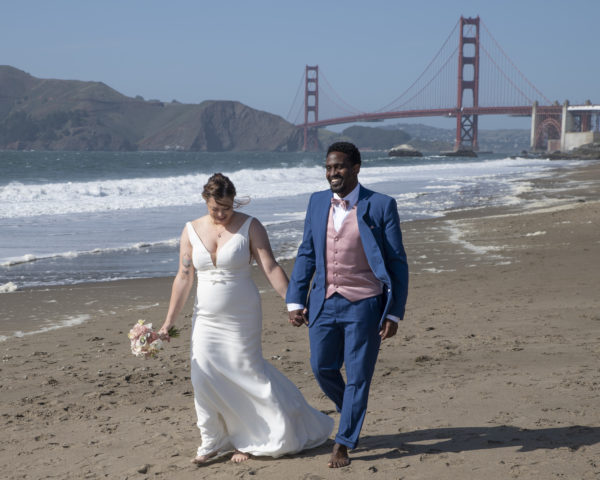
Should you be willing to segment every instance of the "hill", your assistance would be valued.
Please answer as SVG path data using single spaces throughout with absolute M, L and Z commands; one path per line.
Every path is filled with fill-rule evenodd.
M 400 124 L 384 127 L 391 130 L 400 130 L 406 133 L 411 137 L 410 144 L 416 148 L 425 152 L 437 152 L 447 150 L 452 150 L 457 132 L 453 129 L 440 128 L 419 124 Z M 517 153 L 530 148 L 530 133 L 528 129 L 505 129 L 493 130 L 479 129 L 478 136 L 479 150 L 484 151 L 492 151 L 500 153 Z
M 236 101 L 206 101 L 199 104 L 183 104 L 174 101 L 169 103 L 128 97 L 100 82 L 88 82 L 73 80 L 39 79 L 11 66 L 0 66 L 0 149 L 76 150 L 144 150 L 219 151 L 291 151 L 301 149 L 302 132 L 279 116 L 253 109 Z
M 454 129 L 446 129 L 420 124 L 397 124 L 378 127 L 354 126 L 344 129 L 341 133 L 337 133 L 323 129 L 319 131 L 319 140 L 322 146 L 337 141 L 344 140 L 354 142 L 360 149 L 388 150 L 400 144 L 408 143 L 420 151 L 428 153 L 434 153 L 453 150 L 456 133 Z M 530 139 L 529 130 L 522 129 L 486 130 L 479 129 L 479 151 L 492 151 L 500 153 L 516 153 L 529 149 L 529 143 Z

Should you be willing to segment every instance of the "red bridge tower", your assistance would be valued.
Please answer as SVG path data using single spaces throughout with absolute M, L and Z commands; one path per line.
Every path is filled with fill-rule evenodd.
M 305 99 L 304 104 L 305 108 L 304 115 L 304 138 L 303 151 L 317 151 L 319 148 L 318 135 L 318 131 L 317 127 L 307 127 L 308 122 L 318 122 L 318 65 L 314 66 L 305 65 Z M 312 118 L 309 117 L 312 112 Z
M 478 130 L 478 116 L 474 114 L 463 114 L 463 106 L 478 108 L 479 68 L 479 27 L 480 21 L 479 16 L 472 18 L 460 17 L 460 35 L 458 59 L 458 85 L 457 108 L 457 124 L 455 150 L 478 150 L 477 138 Z M 472 105 L 464 105 L 464 92 L 470 90 L 472 95 Z M 472 32 L 472 25 L 476 26 L 474 36 Z

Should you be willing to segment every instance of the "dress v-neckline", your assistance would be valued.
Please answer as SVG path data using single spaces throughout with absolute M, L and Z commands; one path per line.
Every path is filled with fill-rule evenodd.
M 190 222 L 193 231 L 202 246 L 206 252 L 210 257 L 213 268 L 217 268 L 219 251 L 229 244 L 232 239 L 239 234 L 239 233 L 245 225 L 248 220 L 253 217 L 248 216 L 248 217 L 240 226 L 236 231 L 232 233 L 231 237 L 215 250 L 214 259 L 212 254 L 206 246 L 192 223 Z

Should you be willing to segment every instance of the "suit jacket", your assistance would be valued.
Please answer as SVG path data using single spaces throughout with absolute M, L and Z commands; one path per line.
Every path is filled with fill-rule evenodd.
M 383 283 L 385 300 L 380 325 L 389 313 L 403 319 L 408 290 L 408 267 L 401 233 L 396 201 L 390 197 L 370 190 L 360 186 L 357 206 L 357 219 L 361 239 L 369 265 L 377 278 Z M 299 248 L 286 296 L 286 302 L 306 305 L 308 296 L 309 326 L 313 322 L 320 312 L 325 299 L 326 285 L 326 240 L 327 224 L 332 195 L 331 189 L 312 194 L 307 210 L 303 238 Z

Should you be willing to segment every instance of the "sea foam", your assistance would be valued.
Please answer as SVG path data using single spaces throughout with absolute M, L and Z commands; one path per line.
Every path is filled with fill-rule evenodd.
M 13 292 L 17 290 L 17 285 L 12 282 L 9 282 L 2 285 L 0 285 L 0 293 L 9 293 Z
M 104 248 L 95 248 L 91 250 L 74 251 L 58 252 L 41 255 L 27 254 L 20 257 L 4 259 L 0 262 L 0 267 L 11 267 L 27 263 L 36 262 L 42 260 L 65 258 L 63 259 L 74 259 L 86 255 L 95 255 L 115 253 L 124 253 L 131 251 L 139 250 L 161 246 L 176 246 L 179 242 L 178 238 L 171 239 L 155 242 L 138 242 L 131 244 L 118 247 Z
M 0 336 L 0 342 L 5 341 L 13 337 L 19 338 L 46 332 L 58 329 L 75 326 L 84 323 L 92 317 L 88 314 L 79 314 L 81 315 L 70 316 L 63 319 L 59 320 L 55 323 L 47 325 L 35 330 L 25 332 L 21 331 L 16 331 L 10 336 Z
M 15 181 L 0 187 L 0 217 L 9 218 L 92 212 L 107 212 L 120 210 L 193 205 L 202 203 L 201 188 L 209 178 L 208 174 L 199 174 L 159 177 L 97 180 L 86 182 L 71 181 L 37 184 L 26 184 Z M 463 179 L 500 174 L 505 170 L 536 168 L 549 164 L 547 160 L 527 159 L 504 159 L 461 163 L 455 162 L 408 165 L 385 165 L 369 166 L 364 163 L 360 173 L 361 182 L 366 185 L 374 185 L 381 182 L 418 180 L 425 181 Z M 236 184 L 239 197 L 262 198 L 273 198 L 304 194 L 327 188 L 323 166 L 308 167 L 268 168 L 262 170 L 245 169 L 224 173 Z M 455 189 L 455 185 L 445 185 L 445 189 Z

